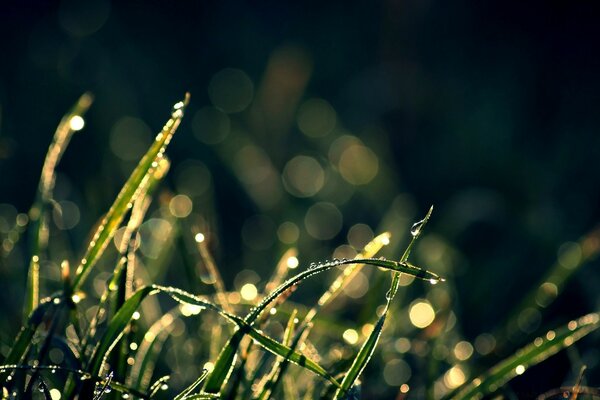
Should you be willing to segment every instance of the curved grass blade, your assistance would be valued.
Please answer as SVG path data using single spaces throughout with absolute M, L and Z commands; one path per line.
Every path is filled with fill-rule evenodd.
M 322 307 L 331 302 L 348 284 L 357 274 L 360 270 L 360 264 L 354 264 L 344 269 L 342 272 L 330 286 L 326 292 L 319 298 L 318 302 L 306 315 L 303 321 L 303 326 L 311 322 Z M 384 232 L 376 237 L 368 243 L 362 251 L 354 259 L 369 258 L 375 256 L 385 245 L 389 244 L 391 236 L 390 232 Z
M 146 297 L 161 292 L 167 294 L 177 301 L 216 311 L 220 315 L 238 326 L 240 331 L 246 333 L 266 350 L 282 357 L 287 357 L 291 361 L 321 376 L 337 386 L 340 384 L 320 366 L 305 356 L 294 351 L 260 332 L 248 324 L 241 318 L 226 312 L 214 304 L 204 299 L 179 289 L 152 285 L 140 289 L 126 301 L 109 323 L 106 331 L 94 353 L 87 369 L 90 374 L 98 375 L 111 351 L 121 338 L 135 311 Z M 91 389 L 88 384 L 83 393 L 89 393 Z
M 219 394 L 209 393 L 203 393 L 205 392 L 197 394 L 191 395 L 181 399 L 182 400 L 204 400 L 217 399 L 221 398 Z
M 144 187 L 144 181 L 152 176 L 164 154 L 166 148 L 179 125 L 184 115 L 183 111 L 189 102 L 189 93 L 186 93 L 184 100 L 174 105 L 171 117 L 157 136 L 154 142 L 138 164 L 125 184 L 94 234 L 86 252 L 79 264 L 73 284 L 73 291 L 79 289 L 105 249 L 134 201 L 140 194 L 140 187 Z
M 213 310 L 230 321 L 236 324 L 239 328 L 237 332 L 241 332 L 250 336 L 256 343 L 260 345 L 266 350 L 277 356 L 281 356 L 302 367 L 309 370 L 326 379 L 338 387 L 339 383 L 319 365 L 305 356 L 299 353 L 271 338 L 254 328 L 242 318 L 226 312 L 219 307 L 203 299 L 186 292 L 180 289 L 163 287 L 155 285 L 151 287 L 169 295 L 174 299 L 181 302 Z
M 349 260 L 345 259 L 312 265 L 310 268 L 290 278 L 278 287 L 261 301 L 244 319 L 246 323 L 252 325 L 256 320 L 269 305 L 288 290 L 302 281 L 310 277 L 338 266 L 342 266 L 354 264 L 365 264 L 379 267 L 386 270 L 397 272 L 401 272 L 435 283 L 445 280 L 436 274 L 422 269 L 406 262 L 399 262 L 391 260 L 370 258 L 362 258 Z M 231 372 L 235 359 L 235 354 L 244 335 L 243 331 L 236 331 L 220 354 L 215 364 L 215 367 L 207 379 L 204 390 L 210 393 L 218 393 Z
M 93 102 L 93 96 L 89 93 L 84 93 L 72 108 L 63 116 L 56 130 L 51 144 L 48 149 L 42 169 L 35 202 L 29 212 L 30 222 L 30 228 L 33 232 L 33 238 L 31 242 L 31 259 L 28 274 L 26 290 L 26 298 L 24 308 L 24 316 L 27 317 L 39 303 L 39 263 L 40 257 L 47 247 L 48 235 L 47 207 L 51 201 L 56 177 L 56 168 L 66 149 L 74 133 L 82 128 L 83 117 Z
M 294 351 L 308 336 L 312 327 L 312 321 L 320 310 L 334 299 L 341 291 L 356 275 L 360 270 L 361 264 L 353 264 L 342 271 L 324 294 L 319 299 L 317 303 L 307 312 L 297 333 L 290 346 Z M 382 248 L 390 243 L 391 234 L 388 232 L 384 232 L 370 241 L 359 254 L 355 257 L 356 259 L 373 257 Z M 260 398 L 264 398 L 272 392 L 280 381 L 288 366 L 287 360 L 283 360 L 282 362 L 276 361 L 274 365 L 273 376 L 274 381 L 269 384 L 268 392 L 264 391 L 261 393 Z
M 189 397 L 185 397 L 187 396 L 201 384 L 207 376 L 209 371 L 205 369 L 200 376 L 200 377 L 195 380 L 192 384 L 185 389 L 172 400 L 181 400 Z
M 549 331 L 544 338 L 536 338 L 534 342 L 519 350 L 512 356 L 502 361 L 487 372 L 458 389 L 455 394 L 449 394 L 445 399 L 461 400 L 474 399 L 480 399 L 486 395 L 494 392 L 514 377 L 523 373 L 529 368 L 545 360 L 559 351 L 570 346 L 576 341 L 600 327 L 600 316 L 596 313 L 592 313 L 570 322 L 556 331 Z

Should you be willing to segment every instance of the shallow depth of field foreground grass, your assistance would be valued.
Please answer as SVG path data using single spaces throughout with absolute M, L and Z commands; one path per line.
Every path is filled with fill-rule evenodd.
M 53 195 L 57 167 L 73 135 L 83 128 L 85 114 L 94 99 L 85 93 L 60 122 L 47 154 L 35 200 L 29 212 L 16 214 L 2 242 L 2 268 L 9 268 L 15 248 L 24 249 L 22 256 L 28 260 L 27 279 L 23 289 L 22 326 L 15 337 L 4 336 L 0 356 L 0 386 L 3 399 L 270 399 L 357 399 L 384 380 L 387 386 L 381 395 L 389 398 L 476 399 L 491 396 L 529 398 L 599 398 L 600 391 L 585 382 L 585 365 L 573 362 L 574 379 L 569 385 L 548 391 L 514 394 L 504 388 L 515 377 L 526 379 L 529 370 L 560 351 L 572 351 L 577 341 L 600 327 L 598 313 L 583 315 L 562 325 L 540 330 L 542 314 L 560 295 L 568 279 L 600 250 L 600 234 L 595 230 L 561 249 L 558 260 L 529 292 L 513 293 L 511 317 L 497 320 L 494 332 L 481 332 L 473 342 L 464 340 L 460 329 L 470 321 L 457 319 L 452 300 L 457 276 L 427 249 L 445 247 L 430 237 L 427 248 L 419 247 L 434 213 L 432 207 L 416 220 L 390 226 L 382 214 L 382 228 L 364 240 L 363 248 L 340 247 L 326 260 L 305 260 L 290 240 L 286 247 L 273 248 L 275 263 L 265 259 L 270 275 L 259 276 L 251 270 L 231 286 L 228 265 L 220 265 L 213 256 L 218 237 L 209 222 L 213 216 L 196 219 L 190 217 L 191 199 L 170 193 L 163 186 L 171 164 L 165 152 L 184 116 L 190 95 L 175 104 L 168 119 L 100 220 L 94 225 L 79 258 L 68 256 L 66 240 L 53 225 L 61 223 L 63 211 Z M 174 271 L 170 263 L 174 253 L 183 259 L 184 269 Z M 406 215 L 400 202 L 390 206 L 388 213 Z M 413 261 L 416 250 L 426 253 Z

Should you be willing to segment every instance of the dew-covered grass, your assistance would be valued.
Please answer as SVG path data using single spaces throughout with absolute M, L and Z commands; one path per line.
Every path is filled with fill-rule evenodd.
M 56 168 L 74 133 L 83 128 L 83 119 L 93 99 L 86 93 L 60 122 L 47 154 L 36 198 L 29 212 L 15 217 L 11 248 L 5 246 L 2 255 L 5 260 L 27 230 L 29 239 L 27 282 L 24 286 L 22 327 L 0 354 L 0 385 L 3 399 L 253 399 L 357 399 L 383 378 L 394 397 L 472 399 L 500 393 L 507 382 L 568 347 L 600 326 L 598 313 L 588 314 L 551 330 L 539 331 L 531 342 L 506 354 L 495 349 L 510 348 L 515 324 L 527 325 L 527 315 L 536 315 L 560 295 L 563 285 L 582 263 L 598 254 L 597 232 L 584 236 L 578 245 L 584 252 L 575 262 L 560 262 L 528 293 L 520 293 L 508 321 L 498 321 L 495 333 L 482 333 L 473 344 L 462 337 L 451 299 L 455 278 L 449 269 L 416 265 L 411 256 L 435 215 L 432 206 L 423 218 L 404 226 L 398 238 L 398 226 L 379 232 L 351 257 L 305 262 L 293 244 L 280 250 L 271 274 L 233 289 L 225 278 L 230 272 L 227 265 L 218 265 L 213 254 L 215 233 L 189 219 L 171 203 L 163 203 L 157 194 L 171 165 L 165 152 L 183 118 L 191 96 L 175 104 L 165 125 L 135 167 L 112 203 L 92 230 L 79 258 L 52 259 L 61 268 L 57 285 L 48 283 L 46 261 L 61 254 L 55 248 L 51 216 L 58 206 L 53 197 Z M 146 235 L 161 238 L 150 243 L 155 256 L 145 261 L 140 251 L 140 232 L 150 210 L 157 210 L 170 229 L 156 222 Z M 167 276 L 173 273 L 168 254 L 179 245 L 186 249 L 187 269 L 175 272 L 194 284 L 178 287 L 171 285 Z M 557 395 L 575 398 L 598 395 L 596 390 L 581 384 L 581 377 L 571 386 L 540 395 L 544 398 Z M 355 283 L 362 278 L 373 282 L 361 304 L 339 302 L 356 291 Z M 294 292 L 312 284 L 312 295 L 295 296 Z M 418 286 L 421 295 L 413 298 L 409 286 Z

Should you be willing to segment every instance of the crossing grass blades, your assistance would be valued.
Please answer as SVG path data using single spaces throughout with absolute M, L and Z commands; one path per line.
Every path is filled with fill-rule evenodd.
M 137 399 L 168 398 L 169 376 L 156 376 L 161 349 L 178 319 L 210 314 L 208 329 L 214 333 L 210 352 L 213 356 L 188 387 L 171 396 L 176 400 L 209 399 L 329 398 L 360 399 L 360 377 L 376 350 L 388 319 L 395 318 L 390 311 L 399 289 L 402 273 L 430 284 L 444 283 L 444 278 L 408 262 L 411 251 L 431 216 L 432 209 L 411 229 L 410 241 L 399 260 L 378 258 L 377 253 L 391 241 L 391 235 L 385 232 L 375 237 L 354 259 L 337 259 L 311 264 L 292 277 L 285 263 L 296 256 L 293 248 L 283 255 L 272 276 L 250 309 L 231 304 L 223 281 L 201 233 L 183 230 L 180 234 L 195 237 L 199 256 L 206 265 L 215 291 L 201 295 L 151 282 L 141 285 L 135 280 L 136 236 L 152 201 L 155 190 L 170 167 L 165 151 L 183 117 L 189 101 L 189 94 L 174 106 L 170 117 L 125 183 L 111 206 L 91 234 L 92 238 L 73 269 L 69 260 L 56 260 L 61 264 L 62 289 L 50 295 L 43 286 L 41 262 L 52 240 L 49 236 L 50 215 L 56 206 L 53 195 L 56 168 L 72 136 L 79 128 L 74 122 L 82 118 L 92 103 L 92 96 L 86 93 L 61 120 L 45 160 L 36 199 L 29 213 L 28 230 L 32 240 L 24 309 L 24 323 L 9 351 L 0 358 L 0 387 L 2 399 Z M 372 329 L 364 334 L 362 342 L 344 363 L 333 364 L 320 358 L 310 338 L 311 331 L 320 323 L 321 310 L 338 297 L 362 268 L 371 268 L 390 277 L 389 289 L 381 293 L 380 300 L 383 307 L 372 313 Z M 454 390 L 447 393 L 445 398 L 462 399 L 481 398 L 496 391 L 512 378 L 598 328 L 598 314 L 583 317 L 527 346 L 480 375 L 471 377 Z M 299 285 L 326 271 L 338 273 L 337 277 L 311 307 L 287 301 Z M 103 256 L 112 258 L 107 249 L 121 229 L 115 266 L 98 298 L 91 294 L 89 279 Z M 174 300 L 171 309 L 144 326 L 139 319 L 143 304 L 156 296 Z M 275 338 L 267 332 L 276 312 L 278 317 L 285 316 L 282 334 Z M 52 363 L 50 353 L 58 347 L 64 355 L 63 363 Z M 92 313 L 83 311 L 83 299 L 96 299 Z M 137 349 L 133 357 L 129 349 Z M 221 335 L 227 340 L 219 343 Z

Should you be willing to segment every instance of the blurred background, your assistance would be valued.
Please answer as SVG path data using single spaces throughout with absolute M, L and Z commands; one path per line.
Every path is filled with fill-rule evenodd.
M 44 157 L 58 121 L 84 91 L 95 95 L 84 129 L 75 135 L 58 169 L 55 198 L 64 212 L 51 229 L 60 244 L 45 259 L 48 287 L 57 282 L 60 259 L 80 257 L 91 230 L 168 117 L 171 106 L 189 90 L 192 99 L 183 122 L 167 152 L 172 167 L 146 224 L 148 232 L 167 232 L 174 227 L 162 214 L 167 210 L 184 227 L 201 226 L 230 291 L 266 280 L 286 248 L 298 246 L 301 267 L 318 260 L 352 255 L 378 233 L 388 229 L 394 235 L 387 256 L 399 258 L 410 228 L 434 204 L 433 217 L 412 261 L 451 279 L 443 289 L 411 284 L 397 309 L 408 321 L 416 303 L 449 310 L 454 321 L 440 351 L 432 341 L 441 333 L 414 325 L 392 328 L 393 335 L 365 376 L 365 395 L 393 398 L 403 383 L 422 391 L 427 385 L 422 357 L 433 352 L 440 365 L 438 395 L 547 330 L 600 307 L 598 262 L 600 207 L 600 175 L 596 164 L 600 153 L 600 74 L 598 5 L 591 2 L 443 2 L 427 0 L 360 2 L 242 2 L 64 0 L 43 2 L 25 1 L 3 5 L 0 16 L 0 236 L 5 255 L 0 270 L 0 290 L 3 354 L 18 327 L 28 258 L 26 237 L 17 242 L 14 231 L 33 202 Z M 533 369 L 510 384 L 521 399 L 573 381 L 581 363 L 588 364 L 587 383 L 599 387 L 597 336 Z M 335 317 L 347 324 L 373 322 L 373 314 L 353 312 L 381 304 L 389 281 L 375 284 L 373 271 L 361 275 Z M 199 292 L 207 289 L 187 281 L 184 271 L 186 247 L 182 241 L 169 257 L 170 268 L 159 281 Z M 143 225 L 140 251 L 147 260 L 159 259 L 160 234 L 145 245 Z M 299 303 L 312 304 L 330 277 L 298 294 Z M 531 294 L 535 300 L 519 309 L 522 299 Z

